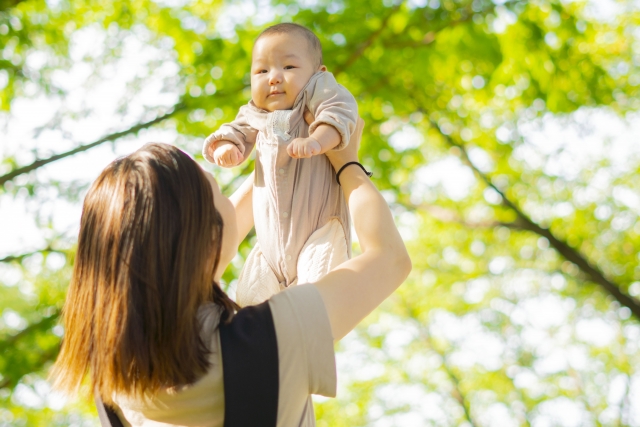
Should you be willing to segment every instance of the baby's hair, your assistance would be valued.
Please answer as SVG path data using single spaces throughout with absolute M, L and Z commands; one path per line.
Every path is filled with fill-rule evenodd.
M 260 39 L 265 36 L 277 34 L 286 34 L 297 33 L 305 37 L 311 50 L 312 55 L 316 61 L 316 66 L 323 65 L 322 47 L 319 39 L 311 30 L 301 25 L 293 23 L 281 23 L 269 27 L 262 31 L 255 41 L 254 44 Z

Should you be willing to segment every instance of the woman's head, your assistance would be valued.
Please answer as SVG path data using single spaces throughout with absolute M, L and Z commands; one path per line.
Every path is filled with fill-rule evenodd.
M 85 374 L 90 371 L 93 385 L 107 401 L 114 392 L 132 395 L 193 382 L 208 368 L 208 351 L 199 334 L 200 328 L 196 313 L 204 303 L 216 301 L 232 311 L 232 304 L 213 281 L 218 270 L 226 266 L 237 246 L 235 221 L 229 201 L 221 195 L 214 180 L 210 180 L 192 159 L 175 147 L 163 144 L 149 144 L 134 153 L 111 163 L 92 185 L 84 201 L 76 258 L 64 312 L 65 337 L 53 374 L 60 389 L 76 391 Z M 230 235 L 223 244 L 223 222 L 232 222 L 224 228 Z

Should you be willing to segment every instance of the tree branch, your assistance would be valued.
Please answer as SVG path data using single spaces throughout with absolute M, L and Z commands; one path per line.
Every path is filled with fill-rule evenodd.
M 39 329 L 48 329 L 55 323 L 60 315 L 60 309 L 56 309 L 54 313 L 39 320 L 31 324 L 16 334 L 9 336 L 0 342 L 0 354 L 6 354 L 6 349 L 15 345 L 17 341 Z M 35 370 L 24 366 L 19 366 L 11 370 L 7 378 L 0 382 L 0 389 L 7 388 L 13 388 L 16 384 L 24 375 Z M 47 350 L 43 351 L 43 347 L 38 347 L 37 351 L 41 351 L 39 360 L 36 361 L 35 366 L 40 367 L 50 360 L 54 358 L 58 351 L 59 346 L 56 343 Z
M 53 360 L 59 352 L 58 346 L 54 346 L 47 351 L 41 353 L 41 357 L 37 361 L 35 365 L 40 368 L 48 362 Z M 30 372 L 26 372 L 18 377 L 17 381 L 13 381 L 16 379 L 10 377 L 5 379 L 4 381 L 0 382 L 0 389 L 7 388 L 11 388 L 15 387 L 16 383 L 25 375 L 35 371 L 35 370 Z
M 413 307 L 408 304 L 406 300 L 403 300 L 403 304 L 409 319 L 413 320 L 419 332 L 419 334 L 432 350 L 434 350 L 442 359 L 443 367 L 453 386 L 453 390 L 451 391 L 451 395 L 460 405 L 463 409 L 467 422 L 473 427 L 478 426 L 472 416 L 468 400 L 460 385 L 460 380 L 447 363 L 447 356 L 444 352 L 439 350 L 433 341 L 430 333 L 428 332 L 425 324 L 417 321 L 418 317 Z
M 38 321 L 31 324 L 21 331 L 0 341 L 0 355 L 9 347 L 15 345 L 16 342 L 35 331 L 42 328 L 46 329 L 51 327 L 57 320 L 60 315 L 60 310 L 56 309 L 54 313 L 48 316 L 42 318 Z M 41 353 L 42 357 L 37 361 L 37 365 L 41 366 L 48 361 L 55 357 L 58 351 L 58 345 L 55 345 L 48 350 Z M 15 375 L 4 379 L 0 384 L 0 389 L 15 386 Z M 24 366 L 18 369 L 24 369 Z
M 343 72 L 353 64 L 358 59 L 363 55 L 366 50 L 380 35 L 386 27 L 389 20 L 397 10 L 401 7 L 404 2 L 404 0 L 394 6 L 384 18 L 380 26 L 376 31 L 372 32 L 366 40 L 360 44 L 356 50 L 352 52 L 349 58 L 342 64 L 337 67 L 332 71 L 335 76 Z
M 454 27 L 469 21 L 476 15 L 485 16 L 492 12 L 494 12 L 496 8 L 496 4 L 493 3 L 488 7 L 479 12 L 472 11 L 471 4 L 470 2 L 466 7 L 464 7 L 466 13 L 463 18 L 450 21 L 440 28 L 427 32 L 424 36 L 422 40 L 416 41 L 412 40 L 406 41 L 387 41 L 382 43 L 382 47 L 389 49 L 406 48 L 404 47 L 419 48 L 431 45 L 436 41 L 437 37 L 442 30 Z M 502 3 L 503 6 L 513 5 L 519 2 L 515 0 Z
M 467 228 L 478 229 L 501 227 L 505 227 L 516 230 L 525 230 L 516 222 L 507 222 L 487 220 L 488 221 L 469 221 L 464 218 L 455 211 L 438 206 L 425 203 L 418 205 L 400 201 L 396 201 L 394 202 L 408 210 L 417 211 L 425 211 L 438 220 L 445 223 L 453 223 L 461 225 Z
M 3 12 L 16 6 L 25 0 L 0 0 L 0 12 Z
M 476 427 L 477 425 L 474 421 L 471 415 L 470 406 L 468 401 L 466 397 L 462 392 L 460 385 L 460 380 L 450 367 L 447 362 L 447 355 L 441 352 L 431 345 L 432 349 L 438 353 L 442 358 L 443 362 L 443 366 L 445 371 L 454 385 L 454 389 L 452 390 L 451 394 L 458 402 L 463 409 L 467 420 L 471 425 L 472 427 Z
M 66 152 L 54 155 L 45 159 L 39 159 L 28 165 L 17 168 L 4 175 L 0 176 L 0 188 L 4 187 L 5 183 L 12 180 L 18 176 L 28 173 L 48 164 L 90 149 L 109 141 L 113 141 L 127 135 L 136 133 L 141 130 L 148 128 L 169 118 L 186 107 L 184 103 L 179 103 L 174 106 L 172 110 L 147 122 L 137 124 L 126 130 L 108 135 L 94 142 L 79 146 Z
M 60 310 L 58 308 L 54 313 L 48 316 L 42 318 L 38 321 L 30 324 L 26 328 L 15 334 L 11 335 L 4 339 L 0 341 L 0 353 L 9 346 L 13 345 L 16 341 L 29 334 L 33 331 L 38 329 L 42 327 L 49 327 L 56 321 L 60 314 Z
M 28 257 L 38 253 L 49 253 L 53 252 L 58 253 L 63 253 L 63 251 L 58 250 L 54 249 L 48 246 L 46 248 L 26 253 L 17 255 L 10 255 L 0 259 L 0 263 L 19 262 Z
M 419 48 L 431 45 L 435 42 L 439 33 L 445 29 L 452 28 L 463 23 L 465 23 L 472 19 L 474 13 L 470 13 L 464 18 L 452 21 L 438 29 L 426 33 L 421 41 L 397 41 L 393 42 L 391 41 L 383 42 L 382 46 L 387 49 L 393 49 L 409 47 L 412 48 Z M 482 16 L 495 8 L 494 7 L 492 7 L 487 10 L 483 11 Z
M 508 198 L 504 192 L 494 185 L 489 177 L 485 174 L 472 162 L 464 145 L 457 142 L 449 135 L 444 134 L 436 122 L 430 120 L 431 126 L 438 131 L 448 144 L 459 149 L 462 160 L 491 188 L 501 196 L 503 205 L 510 209 L 516 214 L 518 226 L 522 229 L 528 230 L 546 238 L 561 256 L 573 263 L 592 281 L 602 287 L 622 305 L 630 309 L 636 318 L 640 321 L 640 301 L 621 291 L 620 286 L 605 276 L 603 272 L 589 262 L 585 256 L 562 239 L 553 234 L 548 228 L 544 228 L 536 223 L 513 201 Z
M 618 426 L 629 425 L 630 423 L 632 403 L 631 398 L 631 374 L 626 374 L 625 394 L 623 400 L 622 398 L 619 405 L 620 409 L 620 415 L 618 419 Z

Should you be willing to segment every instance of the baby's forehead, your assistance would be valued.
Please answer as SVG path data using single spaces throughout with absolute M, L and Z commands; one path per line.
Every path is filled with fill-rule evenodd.
M 254 53 L 252 56 L 252 60 L 268 60 L 274 58 L 282 60 L 292 59 L 293 60 L 298 60 L 308 62 L 314 62 L 311 56 L 309 53 L 302 50 L 289 50 L 289 52 L 278 51 L 264 52 L 257 54 Z
M 270 44 L 270 54 L 277 52 L 278 56 L 284 59 L 297 59 L 310 62 L 315 62 L 314 51 L 312 44 L 306 39 L 305 35 L 292 32 L 290 33 L 269 34 L 258 38 L 255 42 L 252 51 L 252 60 L 265 60 L 269 58 L 263 58 L 261 54 L 256 54 L 256 48 L 260 42 L 268 40 Z

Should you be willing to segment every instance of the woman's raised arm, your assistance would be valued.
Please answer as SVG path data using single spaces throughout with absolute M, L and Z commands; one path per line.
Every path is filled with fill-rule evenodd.
M 324 277 L 315 284 L 325 303 L 335 341 L 339 340 L 349 332 L 367 315 L 385 300 L 407 277 L 411 269 L 411 261 L 393 219 L 386 201 L 360 167 L 356 165 L 349 165 L 340 173 L 340 182 L 349 208 L 356 233 L 362 250 L 361 254 L 342 264 Z M 361 118 L 349 144 L 344 150 L 327 152 L 327 154 L 336 172 L 349 161 L 358 161 L 357 152 L 364 123 Z
M 254 178 L 254 172 L 252 172 L 241 185 L 229 198 L 235 208 L 236 212 L 238 235 L 238 242 L 242 242 L 254 226 L 254 222 L 252 204 L 253 199 L 252 194 Z

